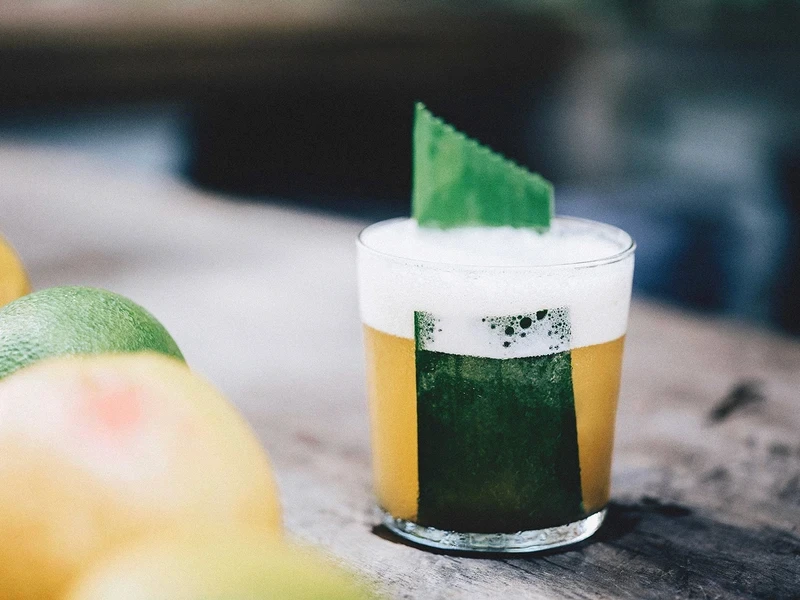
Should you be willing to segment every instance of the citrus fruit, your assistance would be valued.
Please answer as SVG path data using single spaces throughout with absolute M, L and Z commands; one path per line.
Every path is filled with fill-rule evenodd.
M 228 532 L 244 528 L 277 538 L 281 535 L 281 510 L 268 459 L 255 436 L 241 416 L 211 385 L 191 372 L 183 362 L 155 353 L 57 357 L 38 362 L 0 381 L 0 587 L 0 600 L 59 598 L 72 579 L 110 549 L 156 533 L 176 535 L 212 524 Z
M 0 237 L 0 307 L 30 292 L 30 285 L 21 261 L 13 249 L 6 240 Z
M 147 540 L 101 561 L 79 580 L 66 600 L 246 600 L 276 599 L 284 600 L 365 600 L 377 597 L 371 589 L 351 573 L 336 565 L 318 552 L 285 544 L 271 543 L 255 536 L 240 535 L 227 538 L 170 539 Z
M 47 357 L 71 354 L 91 354 L 115 352 L 134 352 L 151 350 L 184 360 L 180 350 L 165 328 L 146 310 L 123 296 L 103 290 L 85 287 L 54 287 L 28 294 L 0 308 L 0 379 L 27 365 Z

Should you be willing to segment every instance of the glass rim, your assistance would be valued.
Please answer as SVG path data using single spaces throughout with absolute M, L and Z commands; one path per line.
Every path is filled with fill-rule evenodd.
M 359 232 L 356 241 L 358 247 L 377 255 L 399 262 L 437 268 L 498 271 L 505 270 L 549 270 L 590 268 L 613 264 L 626 259 L 635 252 L 637 245 L 632 236 L 622 229 L 610 224 L 579 217 L 556 215 L 553 220 L 570 222 L 592 226 L 597 226 L 624 236 L 629 241 L 622 250 L 610 255 L 588 260 L 556 263 L 544 265 L 480 265 L 422 259 L 417 259 L 383 251 L 367 244 L 364 239 L 365 232 L 373 228 L 394 222 L 410 220 L 410 217 L 396 217 L 379 221 L 366 226 Z

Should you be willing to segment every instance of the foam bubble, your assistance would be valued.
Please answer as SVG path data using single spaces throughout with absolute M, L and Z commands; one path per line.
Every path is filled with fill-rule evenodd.
M 571 329 L 570 346 L 574 348 L 613 340 L 623 335 L 626 329 L 633 269 L 633 255 L 599 264 L 565 265 L 610 259 L 627 249 L 631 243 L 629 235 L 611 226 L 578 219 L 556 218 L 549 232 L 541 234 L 529 230 L 508 228 L 461 228 L 446 230 L 419 228 L 412 219 L 396 219 L 372 225 L 361 234 L 358 256 L 360 302 L 362 321 L 371 327 L 390 334 L 407 338 L 414 338 L 414 311 L 422 311 L 439 316 L 480 321 L 488 316 L 521 315 L 563 307 L 569 310 Z

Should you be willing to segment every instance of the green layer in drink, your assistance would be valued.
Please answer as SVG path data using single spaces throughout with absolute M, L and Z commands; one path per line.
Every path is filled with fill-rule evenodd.
M 487 317 L 466 327 L 484 330 L 488 353 L 509 352 L 510 358 L 465 355 L 432 350 L 443 331 L 435 315 L 416 312 L 416 370 L 419 468 L 419 523 L 445 530 L 480 532 L 511 532 L 549 527 L 580 519 L 583 515 L 570 351 L 568 322 L 566 312 L 562 309 L 503 317 Z M 544 355 L 512 357 L 526 351 L 522 348 L 513 353 L 513 345 L 531 348 L 546 348 Z

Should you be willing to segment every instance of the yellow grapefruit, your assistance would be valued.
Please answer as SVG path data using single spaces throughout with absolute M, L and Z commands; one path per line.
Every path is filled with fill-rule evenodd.
M 101 561 L 80 579 L 66 600 L 327 600 L 364 600 L 377 598 L 372 589 L 348 571 L 336 565 L 320 553 L 304 548 L 272 542 L 253 535 L 237 535 L 225 538 L 210 537 L 148 540 L 125 549 Z
M 0 307 L 30 292 L 30 286 L 29 281 L 23 266 L 18 256 L 14 250 L 6 240 L 0 236 Z
M 244 528 L 272 537 L 281 536 L 280 504 L 267 456 L 241 416 L 212 386 L 192 373 L 182 362 L 156 353 L 60 357 L 42 361 L 0 380 L 0 600 L 48 600 L 60 597 L 74 578 L 101 556 L 120 545 L 156 534 L 181 534 L 211 525 L 229 532 Z

